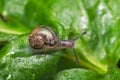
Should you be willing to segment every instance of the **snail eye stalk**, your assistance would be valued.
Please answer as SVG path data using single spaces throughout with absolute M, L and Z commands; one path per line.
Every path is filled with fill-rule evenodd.
M 75 57 L 76 64 L 78 65 L 79 64 L 79 60 L 75 49 L 74 46 L 72 49 L 74 57 Z M 88 33 L 86 31 L 84 32 L 74 39 L 73 40 L 74 42 L 80 38 L 84 35 Z
M 84 32 L 74 39 L 72 40 L 74 41 L 78 40 L 80 38 L 84 35 L 87 34 L 87 31 Z

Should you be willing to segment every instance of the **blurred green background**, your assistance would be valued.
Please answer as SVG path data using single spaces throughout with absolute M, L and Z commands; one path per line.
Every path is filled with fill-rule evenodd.
M 120 5 L 120 0 L 1 0 L 0 3 L 0 80 L 120 80 L 120 69 L 119 71 L 120 63 L 119 61 L 120 57 L 120 30 L 120 9 L 119 11 Z M 50 27 L 54 30 L 61 40 L 73 39 L 80 34 L 85 31 L 88 33 L 83 37 L 75 42 L 75 47 L 77 54 L 79 58 L 79 64 L 75 63 L 74 57 L 71 49 L 62 50 L 48 54 L 36 54 L 30 47 L 28 40 L 30 32 L 36 27 L 41 25 L 45 25 Z

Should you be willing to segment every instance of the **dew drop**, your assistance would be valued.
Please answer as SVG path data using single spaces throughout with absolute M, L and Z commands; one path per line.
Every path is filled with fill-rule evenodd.
M 33 78 L 35 75 L 36 74 L 32 74 Z
M 68 72 L 64 72 L 64 75 L 65 77 L 69 75 L 69 73 Z
M 68 78 L 68 80 L 73 80 L 70 78 Z

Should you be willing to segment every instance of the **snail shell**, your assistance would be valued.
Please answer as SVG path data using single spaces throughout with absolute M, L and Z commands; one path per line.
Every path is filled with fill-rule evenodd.
M 31 33 L 29 37 L 29 42 L 32 48 L 37 49 L 42 49 L 42 48 L 55 46 L 59 41 L 59 39 L 55 33 L 51 28 L 44 26 L 39 26 L 41 27 L 36 27 Z

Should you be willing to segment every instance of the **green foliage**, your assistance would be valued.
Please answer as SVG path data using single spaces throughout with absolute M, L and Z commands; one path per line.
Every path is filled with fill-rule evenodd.
M 37 80 L 74 80 L 119 80 L 120 71 L 117 66 L 120 58 L 120 34 L 120 15 L 120 11 L 118 10 L 120 7 L 120 1 L 118 0 L 115 1 L 111 0 L 54 0 L 50 1 L 42 0 L 1 0 L 0 3 L 0 80 Z M 73 54 L 71 49 L 67 49 L 51 53 L 43 54 L 35 54 L 34 50 L 30 46 L 28 40 L 29 35 L 31 30 L 40 25 L 45 25 L 51 27 L 57 34 L 61 39 L 72 39 L 76 37 L 85 30 L 88 33 L 83 37 L 75 42 L 75 48 L 79 59 L 79 63 L 76 66 Z
M 81 69 L 79 69 L 75 68 L 77 69 L 72 69 L 61 71 L 55 78 L 55 80 L 96 80 L 96 79 L 101 77 L 101 76 L 94 72 L 89 70 Z

